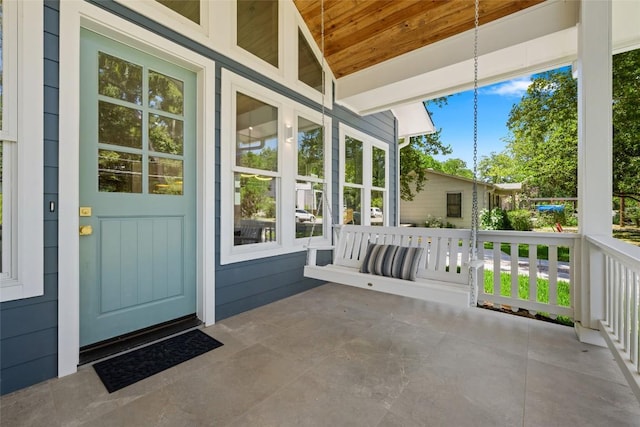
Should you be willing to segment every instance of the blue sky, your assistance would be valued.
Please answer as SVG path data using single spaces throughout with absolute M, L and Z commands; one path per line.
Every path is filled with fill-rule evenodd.
M 505 146 L 504 138 L 508 136 L 506 124 L 512 106 L 520 101 L 531 81 L 531 76 L 523 77 L 492 85 L 479 88 L 478 109 L 478 160 L 492 152 L 501 152 Z M 432 118 L 437 129 L 442 129 L 441 140 L 445 145 L 450 145 L 453 150 L 452 154 L 445 156 L 436 156 L 436 159 L 441 161 L 449 158 L 459 158 L 465 161 L 470 170 L 473 166 L 473 91 L 469 90 L 449 97 L 448 104 L 441 108 L 429 105 L 429 109 L 432 113 Z

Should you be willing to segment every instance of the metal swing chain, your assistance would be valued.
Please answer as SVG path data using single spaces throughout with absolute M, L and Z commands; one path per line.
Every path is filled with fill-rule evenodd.
M 322 82 L 321 115 L 322 113 L 321 122 L 321 136 L 324 147 L 325 137 L 325 94 L 326 90 L 325 57 L 324 59 L 325 51 L 325 33 L 324 10 L 324 0 L 321 0 L 321 64 Z M 324 174 L 325 182 L 323 185 L 322 197 L 320 201 L 320 209 L 324 210 L 326 205 L 332 225 L 333 220 L 331 208 L 327 202 L 326 204 L 326 193 L 327 189 L 326 178 L 326 173 Z M 308 242 L 310 246 L 315 230 L 316 223 L 314 220 Z M 325 215 L 323 215 L 323 228 L 325 223 Z
M 472 211 L 471 234 L 472 239 L 471 256 L 471 261 L 477 261 L 477 246 L 478 222 L 478 205 L 477 182 L 477 154 L 478 132 L 478 40 L 479 18 L 479 0 L 475 0 L 474 35 L 474 89 L 473 100 L 473 180 L 472 203 Z M 470 303 L 473 304 L 476 300 L 476 290 L 473 282 L 471 279 L 472 269 L 469 270 L 470 278 Z

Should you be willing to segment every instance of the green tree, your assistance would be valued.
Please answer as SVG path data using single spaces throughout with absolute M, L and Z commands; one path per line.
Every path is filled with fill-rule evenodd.
M 448 174 L 469 178 L 473 178 L 473 171 L 467 168 L 466 162 L 461 159 L 457 158 L 452 158 L 444 161 L 440 163 L 440 169 L 436 169 Z
M 425 170 L 429 168 L 434 168 L 433 165 L 438 163 L 431 156 L 441 154 L 449 154 L 453 151 L 449 145 L 444 145 L 440 139 L 441 128 L 436 133 L 410 137 L 408 145 L 404 147 L 400 150 L 400 195 L 403 200 L 411 201 L 418 192 L 422 191 L 427 180 Z M 447 104 L 447 98 L 443 97 L 428 101 L 425 107 L 429 112 L 430 116 L 435 114 L 428 108 L 433 106 L 441 107 Z M 411 186 L 412 182 L 415 186 L 415 192 L 412 191 Z
M 488 156 L 483 156 L 478 163 L 478 172 L 479 180 L 492 183 L 504 183 L 519 182 L 523 177 L 518 176 L 515 171 L 516 167 L 512 158 L 507 152 L 504 151 L 499 153 L 493 152 Z
M 613 110 L 612 114 L 613 132 L 613 192 L 615 196 L 632 198 L 640 202 L 640 49 L 613 55 Z
M 507 139 L 507 152 L 513 160 L 513 178 L 521 180 L 539 197 L 571 197 L 577 194 L 577 85 L 569 69 L 546 72 L 536 76 L 519 103 L 512 107 L 507 123 L 510 135 Z

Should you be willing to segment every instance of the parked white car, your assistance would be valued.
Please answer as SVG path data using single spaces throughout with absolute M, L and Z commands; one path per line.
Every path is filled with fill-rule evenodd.
M 380 208 L 376 207 L 371 207 L 371 217 L 382 217 L 383 215 L 383 214 Z
M 298 222 L 315 222 L 316 219 L 314 215 L 303 209 L 296 209 L 296 213 L 295 214 L 297 223 Z

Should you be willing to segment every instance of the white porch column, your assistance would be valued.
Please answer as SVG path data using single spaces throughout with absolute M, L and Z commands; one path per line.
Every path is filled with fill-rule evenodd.
M 612 219 L 612 54 L 611 42 L 612 10 L 611 0 L 582 0 L 580 7 L 580 21 L 578 27 L 578 192 L 579 231 L 583 235 L 611 235 Z M 581 327 L 597 329 L 597 320 L 603 317 L 604 303 L 603 281 L 604 277 L 604 260 L 602 254 L 591 254 L 587 242 L 583 239 L 581 255 L 580 288 L 577 296 L 580 300 L 577 305 L 579 312 Z

